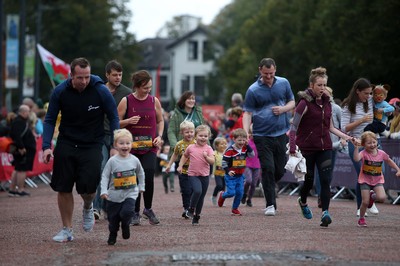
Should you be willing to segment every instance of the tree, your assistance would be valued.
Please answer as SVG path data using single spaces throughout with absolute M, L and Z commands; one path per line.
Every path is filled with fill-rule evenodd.
M 139 59 L 138 52 L 138 46 L 135 39 L 135 36 L 127 31 L 132 13 L 127 9 L 126 5 L 129 0 L 88 0 L 84 1 L 78 0 L 63 1 L 59 0 L 41 0 L 41 3 L 45 8 L 42 14 L 41 39 L 41 44 L 54 54 L 60 58 L 67 62 L 71 62 L 73 58 L 80 57 L 85 57 L 91 62 L 92 72 L 105 79 L 105 72 L 104 67 L 109 60 L 115 59 L 121 62 L 125 71 L 123 83 L 130 85 L 129 73 L 135 71 L 136 65 Z M 34 35 L 36 31 L 36 16 L 39 0 L 26 1 L 27 7 L 27 25 L 31 26 L 26 29 L 28 34 Z M 41 68 L 40 85 L 40 92 L 39 96 L 46 102 L 51 92 L 51 85 L 46 75 L 45 71 Z M 6 13 L 13 12 L 18 14 L 18 1 L 8 1 L 5 7 Z

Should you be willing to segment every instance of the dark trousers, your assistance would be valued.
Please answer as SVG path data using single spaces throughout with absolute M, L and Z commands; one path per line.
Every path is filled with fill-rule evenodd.
M 225 183 L 224 176 L 214 176 L 216 185 L 213 192 L 212 196 L 216 197 L 219 191 L 224 191 L 225 189 Z
M 209 184 L 209 176 L 190 176 L 189 179 L 193 192 L 191 196 L 190 203 L 190 207 L 195 209 L 195 214 L 200 216 L 204 202 L 205 195 L 206 195 Z
M 152 208 L 152 204 L 154 192 L 154 179 L 156 164 L 156 159 L 157 157 L 155 153 L 149 152 L 148 153 L 140 155 L 135 155 L 140 161 L 145 173 L 145 191 L 142 193 L 140 193 L 136 201 L 135 208 L 135 212 L 139 212 L 140 210 L 141 194 L 143 194 L 144 203 L 144 207 L 147 209 L 151 209 Z
M 179 174 L 178 177 L 179 179 L 180 191 L 182 199 L 183 207 L 185 210 L 189 208 L 190 204 L 190 200 L 192 193 L 192 186 L 189 180 L 189 176 L 186 174 Z
M 321 186 L 321 190 L 320 194 L 322 207 L 322 211 L 328 210 L 330 202 L 330 185 L 332 178 L 332 150 L 325 150 L 307 154 L 303 152 L 303 155 L 306 160 L 307 173 L 305 176 L 305 180 L 300 190 L 301 202 L 306 204 L 307 197 L 314 184 L 314 172 L 315 166 L 319 174 L 319 178 Z
M 268 137 L 254 136 L 254 140 L 257 150 L 261 166 L 262 178 L 261 182 L 263 187 L 264 195 L 266 202 L 266 207 L 273 205 L 277 210 L 276 200 L 276 196 L 275 191 L 276 183 L 282 178 L 285 173 L 285 169 L 284 167 L 287 161 L 286 154 L 286 145 L 288 141 L 288 138 L 286 134 L 276 137 Z
M 129 198 L 124 201 L 120 203 L 115 202 L 107 201 L 107 215 L 109 223 L 109 232 L 112 233 L 117 233 L 119 229 L 121 222 L 121 226 L 129 226 L 131 222 L 134 212 L 135 200 L 131 198 Z

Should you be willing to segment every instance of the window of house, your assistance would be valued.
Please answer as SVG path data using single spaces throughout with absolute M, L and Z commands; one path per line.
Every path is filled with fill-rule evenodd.
M 160 82 L 160 97 L 165 97 L 169 96 L 167 94 L 167 76 L 163 75 L 161 75 L 159 80 Z
M 194 79 L 194 91 L 196 96 L 205 96 L 205 77 L 203 76 L 195 76 Z
M 184 75 L 181 79 L 181 94 L 186 91 L 190 90 L 190 76 L 188 75 Z
M 189 41 L 188 44 L 188 60 L 197 60 L 198 58 L 198 42 L 196 41 Z
M 213 59 L 213 53 L 212 48 L 209 42 L 210 41 L 204 41 L 203 44 L 203 62 L 206 62 Z

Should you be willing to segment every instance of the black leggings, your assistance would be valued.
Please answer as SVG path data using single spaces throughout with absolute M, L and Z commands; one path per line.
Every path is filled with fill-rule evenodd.
M 314 181 L 314 170 L 316 166 L 319 174 L 321 185 L 321 197 L 322 211 L 328 210 L 330 202 L 330 185 L 332 178 L 332 160 L 331 162 L 332 154 L 332 150 L 325 150 L 312 153 L 308 153 L 302 154 L 306 160 L 307 173 L 305 176 L 305 180 L 303 185 L 300 191 L 301 201 L 302 203 L 306 203 L 308 194 L 313 187 Z
M 144 207 L 147 209 L 151 209 L 152 208 L 152 204 L 154 192 L 154 179 L 156 164 L 156 158 L 157 158 L 155 153 L 150 152 L 145 154 L 139 155 L 135 154 L 135 155 L 140 161 L 144 170 L 145 174 L 145 192 L 143 192 L 144 203 Z M 140 212 L 141 193 L 140 193 L 136 201 L 135 208 L 135 212 Z

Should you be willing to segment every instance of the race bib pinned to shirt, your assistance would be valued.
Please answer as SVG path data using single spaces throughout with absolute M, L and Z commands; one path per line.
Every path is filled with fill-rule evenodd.
M 114 187 L 116 190 L 129 189 L 134 188 L 137 184 L 137 180 L 136 175 L 134 170 L 130 170 L 126 171 L 113 173 L 114 181 Z
M 152 149 L 153 145 L 152 138 L 151 136 L 133 136 L 132 148 L 133 150 L 142 151 L 148 150 Z
M 233 158 L 232 165 L 233 168 L 241 169 L 246 167 L 246 157 L 243 155 L 238 155 Z

